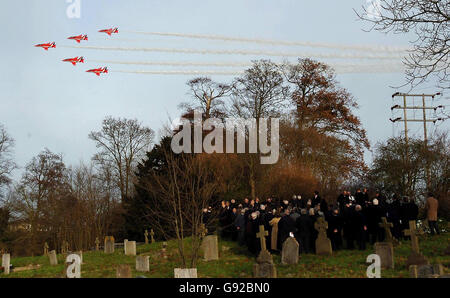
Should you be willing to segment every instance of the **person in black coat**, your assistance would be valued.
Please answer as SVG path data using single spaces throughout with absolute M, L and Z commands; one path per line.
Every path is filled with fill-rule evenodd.
M 313 224 L 311 217 L 307 214 L 307 211 L 304 207 L 300 212 L 300 216 L 297 218 L 296 223 L 297 232 L 296 234 L 296 238 L 300 245 L 300 252 L 303 253 L 311 253 L 311 243 L 310 243 L 312 236 L 312 230 L 314 229 Z
M 334 250 L 338 250 L 342 248 L 342 231 L 344 224 L 344 220 L 340 213 L 339 209 L 335 207 L 332 211 L 326 218 L 326 219 L 328 223 L 328 228 L 327 233 L 330 240 L 332 244 L 332 249 Z
M 243 208 L 236 217 L 234 224 L 236 228 L 237 232 L 237 237 L 239 245 L 243 246 L 245 243 L 245 232 L 246 224 L 245 215 L 245 211 Z
M 289 237 L 290 233 L 295 233 L 296 231 L 296 224 L 292 217 L 290 215 L 290 208 L 286 209 L 278 224 L 278 233 L 279 243 L 281 244 L 280 248 L 281 247 L 285 240 Z
M 381 218 L 386 216 L 384 210 L 379 204 L 378 200 L 374 199 L 372 203 L 366 209 L 367 222 L 368 234 L 371 245 L 378 241 L 380 242 L 384 240 L 383 233 L 383 229 L 379 225 L 381 222 Z
M 321 198 L 318 191 L 316 191 L 318 190 L 314 191 L 314 195 L 312 199 L 312 206 L 313 208 L 318 205 L 320 205 L 321 201 Z
M 362 211 L 362 207 L 360 205 L 356 205 L 355 207 L 355 211 L 353 215 L 354 219 L 353 221 L 355 232 L 356 239 L 359 247 L 359 250 L 365 250 L 366 248 L 366 241 L 367 227 L 367 223 L 366 219 L 364 215 L 361 211 Z
M 344 208 L 341 214 L 342 214 L 344 221 L 343 234 L 346 241 L 346 248 L 351 250 L 355 248 L 354 247 L 355 235 L 353 226 L 354 224 L 353 219 L 354 221 L 354 214 L 353 216 L 354 211 L 353 207 L 348 203 L 344 206 Z

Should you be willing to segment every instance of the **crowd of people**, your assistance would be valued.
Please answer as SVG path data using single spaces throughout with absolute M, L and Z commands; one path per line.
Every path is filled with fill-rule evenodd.
M 257 254 L 261 249 L 257 234 L 261 225 L 270 233 L 266 240 L 266 248 L 272 251 L 281 251 L 283 242 L 289 237 L 295 237 L 300 246 L 300 253 L 315 253 L 315 243 L 318 233 L 314 225 L 318 217 L 324 217 L 328 223 L 327 236 L 331 241 L 333 250 L 348 249 L 356 249 L 365 250 L 367 243 L 373 244 L 378 241 L 383 241 L 385 237 L 385 229 L 379 225 L 382 221 L 381 217 L 386 217 L 388 221 L 393 224 L 391 231 L 393 236 L 398 239 L 405 237 L 402 230 L 409 229 L 409 220 L 417 220 L 419 209 L 415 202 L 407 197 L 400 198 L 395 194 L 389 201 L 378 193 L 370 199 L 367 189 L 362 190 L 358 189 L 354 194 L 344 191 L 340 194 L 334 204 L 329 204 L 316 190 L 311 197 L 306 198 L 300 195 L 295 195 L 289 200 L 281 200 L 269 197 L 264 202 L 257 198 L 252 200 L 245 198 L 241 203 L 233 199 L 229 201 L 222 201 L 219 213 L 219 229 L 222 237 L 238 241 L 241 246 L 246 245 L 251 253 Z M 440 233 L 437 224 L 437 201 L 430 193 L 427 203 L 429 225 L 432 233 Z M 204 222 L 207 222 L 208 214 L 212 210 L 204 209 Z

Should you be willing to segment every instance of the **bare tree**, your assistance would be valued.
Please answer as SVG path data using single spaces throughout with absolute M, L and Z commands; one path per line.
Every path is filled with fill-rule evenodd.
M 371 30 L 375 30 L 383 32 L 403 33 L 412 32 L 418 37 L 413 41 L 414 45 L 404 63 L 407 67 L 406 73 L 407 83 L 413 87 L 425 81 L 432 75 L 436 76 L 441 87 L 445 88 L 449 88 L 450 84 L 449 72 L 450 66 L 449 54 L 450 50 L 450 3 L 446 0 L 378 0 L 379 5 L 375 9 L 370 11 L 365 7 L 362 8 L 362 12 L 356 12 L 359 18 L 372 24 Z
M 131 184 L 131 179 L 133 175 L 133 170 L 136 164 L 145 154 L 152 143 L 154 137 L 154 133 L 152 129 L 145 127 L 136 119 L 114 118 L 109 116 L 104 119 L 101 131 L 89 133 L 89 138 L 96 142 L 96 146 L 102 150 L 92 158 L 103 167 L 113 167 L 118 181 L 117 183 L 120 190 L 122 200 L 130 194 Z
M 1 188 L 11 182 L 10 176 L 12 172 L 16 167 L 16 165 L 12 157 L 12 150 L 14 146 L 14 139 L 9 136 L 4 126 L 0 124 L 0 199 L 2 196 Z
M 148 214 L 153 218 L 166 239 L 172 236 L 169 232 L 174 232 L 177 240 L 179 253 L 182 267 L 195 268 L 201 242 L 201 227 L 203 215 L 203 210 L 212 204 L 214 197 L 218 192 L 219 184 L 217 177 L 217 171 L 211 170 L 208 160 L 208 156 L 203 154 L 174 154 L 170 148 L 161 147 L 164 161 L 151 169 L 140 186 L 149 193 Z M 191 239 L 192 249 L 187 249 L 186 244 L 186 239 L 189 235 Z M 170 231 L 163 229 L 169 225 Z
M 213 117 L 220 117 L 224 115 L 224 103 L 222 98 L 228 95 L 231 89 L 229 85 L 224 84 L 212 81 L 209 77 L 199 77 L 189 81 L 187 84 L 193 97 L 197 103 L 195 104 L 183 103 L 181 108 L 194 109 L 201 109 L 206 119 Z

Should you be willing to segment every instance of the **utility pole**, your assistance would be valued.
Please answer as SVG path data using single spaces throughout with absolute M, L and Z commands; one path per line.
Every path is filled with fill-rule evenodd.
M 390 110 L 399 109 L 403 109 L 403 118 L 399 117 L 394 119 L 389 119 L 394 123 L 398 121 L 404 121 L 405 130 L 405 134 L 406 154 L 406 164 L 409 165 L 409 144 L 407 124 L 409 122 L 423 122 L 424 132 L 424 144 L 425 154 L 428 150 L 427 123 L 428 122 L 434 123 L 437 121 L 443 121 L 446 119 L 442 118 L 427 119 L 426 110 L 431 110 L 431 109 L 435 111 L 439 108 L 443 108 L 443 106 L 434 106 L 426 107 L 426 98 L 430 98 L 433 100 L 435 96 L 440 95 L 442 93 L 430 94 L 408 94 L 396 92 L 392 96 L 393 99 L 398 96 L 403 97 L 403 106 L 397 105 L 392 106 Z M 422 109 L 423 113 L 423 119 L 407 119 L 407 109 L 418 110 Z M 422 106 L 407 106 L 407 97 L 422 97 Z M 427 158 L 425 171 L 426 179 L 426 184 L 428 190 L 430 186 L 430 173 L 429 169 L 428 160 Z

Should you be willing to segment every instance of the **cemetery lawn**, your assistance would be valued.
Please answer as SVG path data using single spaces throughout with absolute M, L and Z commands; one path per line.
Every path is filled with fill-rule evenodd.
M 81 276 L 85 278 L 114 278 L 116 273 L 115 267 L 120 264 L 129 264 L 132 269 L 132 277 L 141 276 L 159 278 L 173 278 L 173 269 L 179 266 L 176 240 L 168 241 L 167 254 L 167 260 L 160 258 L 160 252 L 163 242 L 137 246 L 137 254 L 150 256 L 150 272 L 135 272 L 135 256 L 125 256 L 122 248 L 117 248 L 113 254 L 105 254 L 101 251 L 83 252 L 83 263 L 81 269 Z M 306 255 L 302 254 L 297 265 L 281 265 L 281 255 L 273 254 L 279 278 L 328 278 L 337 277 L 362 278 L 366 277 L 366 259 L 368 255 L 374 253 L 373 247 L 369 245 L 366 251 L 352 250 L 341 250 L 333 253 L 333 257 L 319 256 L 311 254 Z M 255 257 L 249 254 L 245 247 L 241 247 L 235 242 L 219 239 L 220 255 L 220 260 L 205 262 L 199 258 L 197 266 L 199 278 L 252 278 L 253 265 L 255 261 Z M 7 276 L 0 273 L 0 277 L 19 278 L 60 278 L 65 276 L 64 255 L 58 254 L 58 265 L 50 266 L 48 257 L 41 256 L 35 257 L 16 257 L 12 256 L 11 263 L 14 267 L 21 267 L 33 264 L 40 264 L 40 268 L 17 272 L 12 272 Z M 444 265 L 446 274 L 450 274 L 450 256 L 443 253 L 450 244 L 450 233 L 445 233 L 438 236 L 420 236 L 420 250 L 429 260 L 432 264 L 439 263 Z M 409 277 L 409 273 L 405 265 L 406 260 L 411 250 L 410 241 L 402 240 L 401 244 L 395 248 L 395 270 L 381 270 L 382 277 L 393 278 Z

